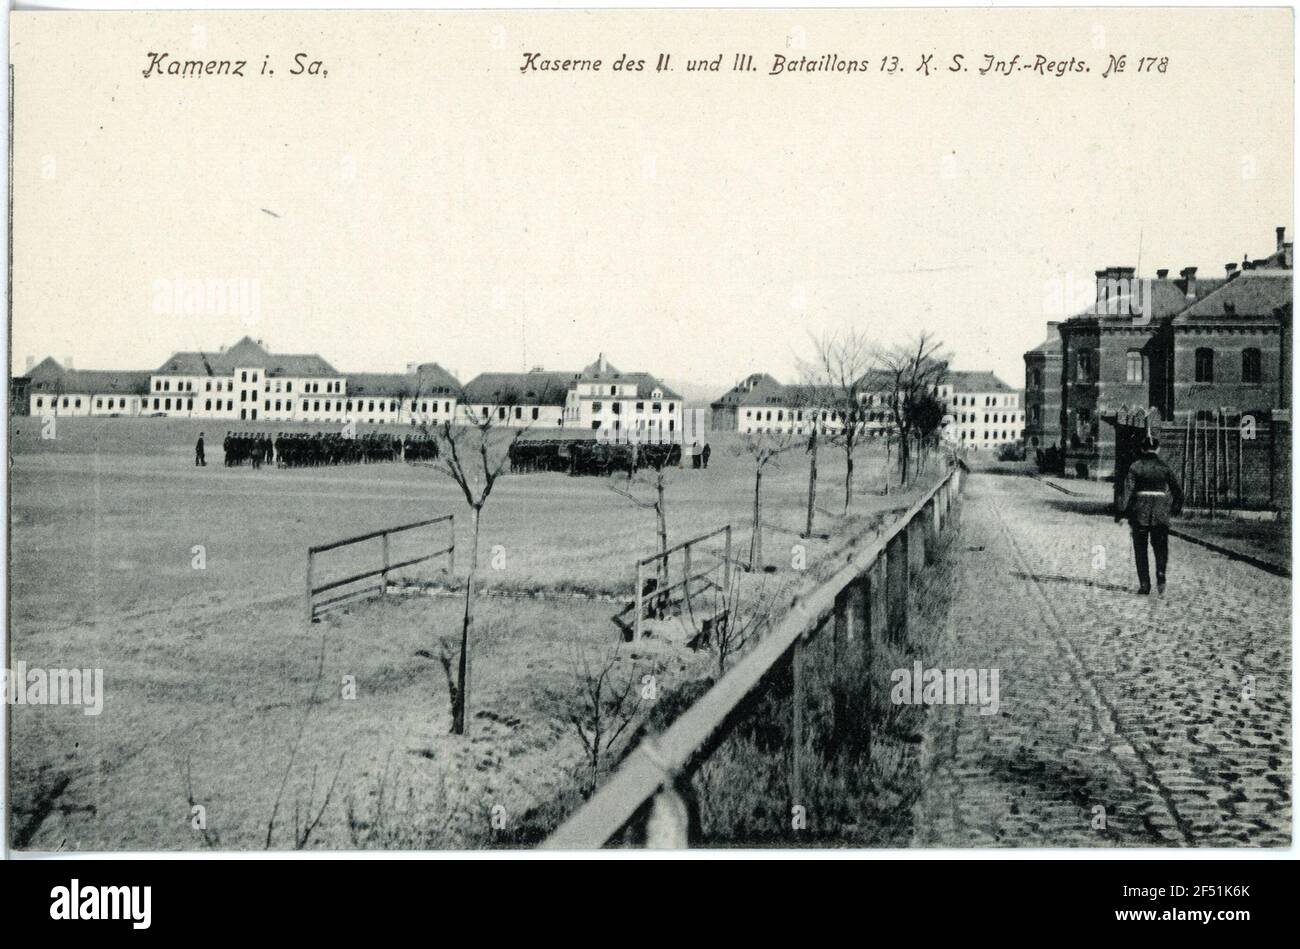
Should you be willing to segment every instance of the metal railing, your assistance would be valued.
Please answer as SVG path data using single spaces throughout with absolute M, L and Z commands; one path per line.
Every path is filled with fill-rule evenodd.
M 448 515 L 383 529 L 311 547 L 307 551 L 305 599 L 306 621 L 311 624 L 323 608 L 370 594 L 382 594 L 386 589 L 390 573 L 442 556 L 448 557 L 445 567 L 448 576 L 455 573 L 455 538 L 454 515 Z M 378 567 L 319 584 L 315 583 L 316 559 L 320 554 L 377 539 L 382 539 L 381 559 Z M 390 558 L 390 536 L 446 522 L 448 526 L 447 546 L 422 555 L 395 562 Z M 376 577 L 381 578 L 378 584 L 339 593 L 325 600 L 316 599 L 320 594 L 342 589 Z
M 958 465 L 861 550 L 850 551 L 844 566 L 814 589 L 794 599 L 780 620 L 748 653 L 662 733 L 642 740 L 605 784 L 541 845 L 544 849 L 579 850 L 602 848 L 648 804 L 645 840 L 648 846 L 683 848 L 689 845 L 689 810 L 677 791 L 676 781 L 716 739 L 738 708 L 784 663 L 789 663 L 793 687 L 790 786 L 793 800 L 801 800 L 805 687 L 801 658 L 805 641 L 832 620 L 836 643 L 863 642 L 868 648 L 875 637 L 897 642 L 906 640 L 909 619 L 911 577 L 925 566 L 958 498 L 963 470 Z

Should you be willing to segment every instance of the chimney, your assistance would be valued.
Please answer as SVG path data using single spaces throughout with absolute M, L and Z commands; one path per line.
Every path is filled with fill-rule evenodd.
M 1095 271 L 1096 283 L 1096 303 L 1100 305 L 1106 303 L 1108 298 L 1108 283 L 1111 271 L 1107 269 Z
M 1285 234 L 1286 230 L 1285 226 L 1279 226 L 1275 228 L 1276 236 L 1276 248 L 1279 253 L 1285 249 Z
M 1287 242 L 1283 244 L 1284 267 L 1287 269 L 1292 269 L 1293 265 L 1293 242 Z
M 1157 279 L 1163 280 L 1167 279 L 1169 272 L 1169 268 L 1162 268 L 1156 270 Z
M 65 356 L 64 363 L 64 368 L 68 370 L 73 370 L 73 357 L 69 355 L 70 356 Z
M 418 371 L 418 363 L 412 362 L 408 362 L 406 365 L 406 370 L 407 374 L 416 374 Z
M 1185 267 L 1180 272 L 1180 277 L 1185 281 L 1186 285 L 1185 291 L 1187 299 L 1194 299 L 1196 295 L 1196 279 L 1197 267 Z
M 597 368 L 598 372 L 603 373 L 607 370 L 607 362 L 602 351 L 602 353 L 598 353 Z
M 28 355 L 25 360 L 26 371 L 29 372 L 34 368 L 34 356 Z
M 1225 265 L 1226 277 L 1229 280 L 1233 279 L 1237 274 L 1238 265 L 1234 262 Z

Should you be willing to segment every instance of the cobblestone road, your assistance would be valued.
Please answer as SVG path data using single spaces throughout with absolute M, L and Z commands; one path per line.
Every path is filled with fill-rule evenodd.
M 958 587 L 947 627 L 921 658 L 926 668 L 999 668 L 1000 710 L 983 716 L 977 706 L 930 706 L 923 748 L 925 791 L 916 808 L 914 846 L 1289 846 L 1291 834 L 1290 581 L 1171 537 L 1169 587 L 1165 598 L 1138 596 L 1127 526 L 1115 524 L 1098 501 L 1068 497 L 1028 477 L 978 473 L 966 481 L 959 543 Z

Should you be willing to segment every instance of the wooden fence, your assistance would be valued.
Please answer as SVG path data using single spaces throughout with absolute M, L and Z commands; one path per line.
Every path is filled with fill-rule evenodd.
M 670 604 L 672 592 L 680 588 L 685 599 L 691 596 L 691 583 L 698 581 L 711 581 L 711 575 L 721 567 L 721 587 L 725 592 L 730 590 L 732 547 L 732 528 L 729 524 L 710 532 L 682 542 L 665 551 L 640 559 L 635 566 L 635 585 L 632 628 L 634 641 L 642 639 L 642 624 L 651 603 Z M 693 548 L 720 535 L 724 537 L 724 549 L 721 564 L 698 569 L 692 558 Z M 684 562 L 680 580 L 667 583 L 669 558 L 678 551 L 682 552 Z M 647 590 L 646 567 L 661 566 L 655 587 Z
M 782 666 L 788 666 L 793 685 L 790 788 L 793 801 L 802 800 L 801 756 L 803 747 L 805 688 L 802 655 L 807 643 L 829 624 L 838 649 L 857 642 L 859 649 L 870 650 L 873 639 L 905 640 L 911 607 L 911 578 L 937 550 L 937 540 L 958 500 L 963 470 L 957 466 L 860 552 L 854 552 L 834 576 L 803 597 L 796 597 L 783 617 L 738 663 L 659 735 L 642 740 L 608 781 L 541 846 L 545 849 L 586 850 L 602 847 L 646 807 L 646 845 L 679 848 L 689 847 L 689 811 L 675 787 L 680 775 L 697 765 L 702 754 L 715 744 L 738 708 Z
M 305 603 L 306 620 L 309 624 L 315 620 L 322 609 L 341 602 L 385 591 L 390 573 L 443 556 L 447 558 L 445 569 L 449 576 L 455 573 L 455 539 L 454 516 L 451 514 L 376 531 L 308 548 L 307 556 Z M 315 583 L 317 560 L 320 554 L 367 542 L 376 539 L 382 540 L 378 567 L 318 584 Z M 443 523 L 448 525 L 446 546 L 421 555 L 392 563 L 390 555 L 390 539 L 393 535 Z M 356 588 L 356 584 L 379 577 L 379 584 Z M 318 595 L 334 591 L 342 591 L 324 600 L 317 600 Z

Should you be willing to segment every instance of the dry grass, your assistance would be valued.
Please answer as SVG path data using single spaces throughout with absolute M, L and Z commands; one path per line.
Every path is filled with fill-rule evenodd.
M 431 472 L 395 465 L 261 472 L 217 466 L 195 472 L 190 453 L 200 422 L 60 419 L 58 440 L 43 444 L 35 434 L 39 420 L 21 419 L 12 468 L 11 658 L 46 667 L 104 668 L 107 703 L 99 718 L 58 707 L 12 707 L 13 840 L 37 849 L 260 848 L 283 782 L 273 848 L 293 847 L 296 808 L 299 826 L 320 806 L 340 758 L 338 785 L 308 844 L 315 847 L 516 846 L 540 838 L 573 806 L 583 749 L 556 703 L 574 685 L 570 658 L 575 642 L 602 649 L 614 642 L 611 603 L 484 599 L 480 604 L 469 737 L 452 739 L 446 679 L 438 658 L 440 642 L 457 632 L 461 605 L 456 599 L 391 597 L 342 611 L 310 629 L 302 620 L 301 593 L 306 545 L 463 508 L 452 486 Z M 491 586 L 528 591 L 631 591 L 631 562 L 655 548 L 653 518 L 621 501 L 600 479 L 524 474 L 504 479 L 485 512 L 485 555 L 501 547 L 503 569 L 485 571 Z M 710 471 L 674 471 L 668 507 L 670 543 L 731 520 L 739 549 L 747 549 L 750 473 L 724 439 L 715 440 Z M 807 463 L 794 458 L 765 479 L 768 562 L 789 573 L 780 549 L 799 542 Z M 663 696 L 707 673 L 710 659 L 669 642 L 628 662 L 656 662 Z M 823 529 L 851 533 L 908 498 L 864 494 L 848 520 L 823 514 Z M 837 473 L 827 452 L 820 497 L 833 506 Z M 191 828 L 190 794 L 207 811 L 208 835 Z M 191 569 L 195 544 L 206 548 L 206 570 Z M 807 546 L 813 564 L 831 545 L 816 540 Z M 356 699 L 342 697 L 344 676 L 354 677 Z M 322 676 L 316 681 L 322 632 L 327 642 Z M 879 470 L 867 454 L 859 470 Z M 221 435 L 208 424 L 209 445 Z

